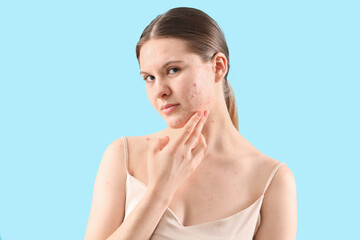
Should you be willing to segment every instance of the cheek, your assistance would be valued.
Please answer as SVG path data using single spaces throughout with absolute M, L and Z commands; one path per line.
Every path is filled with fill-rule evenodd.
M 200 80 L 202 79 L 198 79 L 193 82 L 190 90 L 189 91 L 191 99 L 191 102 L 193 106 L 196 110 L 199 109 L 203 109 L 210 104 L 212 93 L 211 85 L 204 81 Z

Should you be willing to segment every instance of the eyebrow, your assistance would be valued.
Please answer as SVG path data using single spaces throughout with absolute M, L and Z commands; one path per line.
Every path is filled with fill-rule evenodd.
M 185 61 L 177 60 L 172 60 L 174 61 L 169 61 L 164 64 L 163 64 L 162 68 L 165 68 L 167 65 L 175 63 L 182 63 Z M 149 74 L 149 73 L 142 71 L 141 70 L 140 74 Z

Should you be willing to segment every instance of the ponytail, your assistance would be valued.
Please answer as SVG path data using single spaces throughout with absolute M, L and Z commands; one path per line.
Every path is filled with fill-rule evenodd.
M 228 80 L 224 79 L 223 83 L 224 94 L 225 100 L 229 114 L 233 124 L 238 131 L 239 131 L 238 120 L 238 116 L 236 103 L 235 96 L 234 92 Z

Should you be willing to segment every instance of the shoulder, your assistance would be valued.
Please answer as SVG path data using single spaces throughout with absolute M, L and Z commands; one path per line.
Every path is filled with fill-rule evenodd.
M 153 138 L 151 135 L 147 135 L 143 136 L 123 136 L 117 139 L 110 143 L 105 151 L 106 152 L 107 151 L 113 153 L 117 153 L 122 152 L 121 156 L 122 154 L 124 157 L 124 150 L 137 152 L 142 150 L 142 148 L 146 147 L 148 144 Z
M 89 217 L 85 235 L 85 239 L 102 239 L 114 232 L 121 222 L 124 215 L 125 193 L 125 188 L 126 174 L 124 166 L 123 146 L 124 148 L 123 138 L 119 138 L 108 145 L 103 155 L 96 176 L 93 192 L 93 198 Z M 103 224 L 99 224 L 100 221 Z
M 280 185 L 286 184 L 284 185 L 290 187 L 295 188 L 296 186 L 295 177 L 293 173 L 289 167 L 284 163 L 283 163 L 278 170 L 276 180 L 274 180 L 278 182 L 279 183 L 283 183 Z M 279 185 L 278 183 L 277 185 Z
M 272 181 L 271 181 L 266 193 L 265 192 L 265 197 L 272 198 L 276 197 L 279 198 L 287 196 L 292 196 L 295 192 L 296 194 L 296 184 L 295 177 L 293 173 L 289 167 L 287 166 L 285 162 L 283 162 L 277 170 L 274 175 Z
M 106 148 L 103 154 L 96 177 L 98 182 L 110 183 L 109 182 L 118 184 L 124 179 L 122 179 L 126 174 L 124 159 L 125 159 L 124 148 L 124 141 L 123 137 L 122 137 L 110 142 Z
M 121 144 L 123 146 L 120 148 L 127 150 L 128 162 L 128 171 L 132 174 L 133 174 L 143 167 L 147 158 L 146 158 L 145 154 L 146 155 L 149 149 L 150 145 L 163 135 L 161 132 L 157 132 L 152 134 L 140 136 L 126 136 L 126 139 L 127 147 L 124 146 L 124 141 L 123 137 L 113 142 L 116 146 Z M 121 143 L 117 144 L 116 141 L 120 141 Z
M 263 156 L 262 161 L 258 161 L 259 166 L 260 165 L 264 167 L 262 168 L 266 173 L 267 177 L 270 177 L 271 173 L 274 171 L 276 166 L 279 164 L 281 165 L 276 169 L 267 189 L 264 196 L 264 200 L 271 197 L 278 196 L 278 197 L 282 194 L 292 193 L 296 192 L 296 186 L 295 177 L 291 169 L 287 166 L 285 162 L 279 163 L 281 162 L 277 160 L 268 156 Z
M 296 239 L 297 217 L 297 207 L 296 184 L 295 177 L 290 168 L 284 163 L 277 169 L 265 193 L 261 210 L 261 223 L 255 239 Z M 272 167 L 274 168 L 276 164 Z
M 283 188 L 290 189 L 296 188 L 295 177 L 290 168 L 285 164 L 287 163 L 283 162 L 277 169 L 273 176 L 266 192 L 265 193 L 265 197 L 275 191 L 279 191 Z M 280 164 L 280 161 L 265 155 L 261 153 L 257 159 L 259 161 L 253 161 L 255 165 L 254 171 L 255 170 L 263 173 L 266 178 L 269 178 L 271 174 L 275 169 L 276 165 Z
M 154 133 L 154 134 L 145 135 L 141 136 L 126 136 L 127 148 L 128 146 L 129 155 L 135 156 L 133 155 L 137 153 L 142 153 L 146 151 L 151 143 L 157 140 L 158 133 Z M 121 138 L 117 140 L 121 140 L 122 143 L 124 143 L 124 137 Z
M 110 143 L 105 150 L 103 156 L 101 163 L 102 164 L 109 162 L 112 162 L 116 160 L 120 160 L 123 159 L 123 152 L 124 144 L 122 136 L 121 138 L 115 140 Z

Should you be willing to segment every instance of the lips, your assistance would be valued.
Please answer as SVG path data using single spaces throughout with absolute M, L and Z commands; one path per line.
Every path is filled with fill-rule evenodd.
M 180 104 L 165 104 L 167 105 L 163 105 L 161 108 L 161 110 L 164 114 L 168 114 L 176 110 Z
M 178 105 L 180 104 L 167 104 L 162 106 L 161 105 L 161 110 L 163 110 L 172 106 Z

